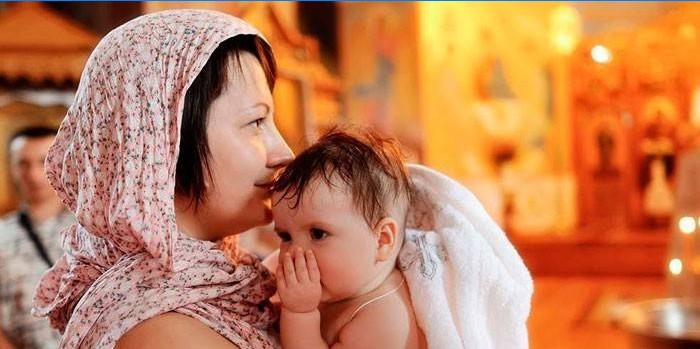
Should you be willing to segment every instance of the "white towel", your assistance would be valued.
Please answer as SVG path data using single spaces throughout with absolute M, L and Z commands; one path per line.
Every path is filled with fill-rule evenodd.
M 408 217 L 405 242 L 400 252 L 399 263 L 408 284 L 418 324 L 424 332 L 430 349 L 454 349 L 458 348 L 481 349 L 493 348 L 502 349 L 519 349 L 529 347 L 526 323 L 529 314 L 533 285 L 531 277 L 522 260 L 499 226 L 492 220 L 472 193 L 455 181 L 440 173 L 419 165 L 408 165 L 412 179 L 414 195 Z

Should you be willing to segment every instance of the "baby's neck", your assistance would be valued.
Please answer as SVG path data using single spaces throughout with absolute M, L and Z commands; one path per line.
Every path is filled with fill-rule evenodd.
M 345 302 L 349 303 L 353 303 L 357 300 L 371 298 L 382 292 L 389 285 L 390 288 L 394 274 L 401 272 L 394 266 L 380 271 L 374 279 L 363 287 L 359 289 L 357 293 L 347 298 L 336 302 L 337 303 Z

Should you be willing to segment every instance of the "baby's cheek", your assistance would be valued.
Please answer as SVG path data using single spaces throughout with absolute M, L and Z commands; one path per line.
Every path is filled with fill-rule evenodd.
M 347 276 L 347 272 L 344 270 L 348 267 L 341 261 L 337 261 L 338 256 L 330 257 L 326 256 L 326 258 L 322 257 L 316 257 L 319 269 L 321 281 L 325 288 L 328 288 L 334 290 L 340 287 L 342 288 L 345 282 L 344 278 Z
M 319 255 L 315 250 L 314 252 L 314 257 L 316 261 L 320 276 L 321 283 L 325 283 L 328 279 L 332 278 L 332 268 L 329 267 L 329 265 L 323 255 Z

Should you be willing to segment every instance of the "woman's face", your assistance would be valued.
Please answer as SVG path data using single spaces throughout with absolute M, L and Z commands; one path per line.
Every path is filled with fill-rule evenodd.
M 240 55 L 240 70 L 232 60 L 229 66 L 229 80 L 219 97 L 213 101 L 209 110 L 207 131 L 210 153 L 211 178 L 206 181 L 207 187 L 206 201 L 196 211 L 196 223 L 199 227 L 198 237 L 209 240 L 215 240 L 225 236 L 242 232 L 256 226 L 271 223 L 270 184 L 276 170 L 290 161 L 294 155 L 276 128 L 273 118 L 273 99 L 260 63 L 252 54 L 245 52 Z

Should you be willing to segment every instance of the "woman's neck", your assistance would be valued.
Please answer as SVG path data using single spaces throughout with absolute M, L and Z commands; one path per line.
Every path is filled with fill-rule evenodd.
M 188 199 L 184 199 L 176 195 L 175 200 L 175 212 L 176 224 L 179 231 L 190 237 L 201 240 L 206 240 L 206 230 L 202 223 L 198 217 L 194 202 Z

